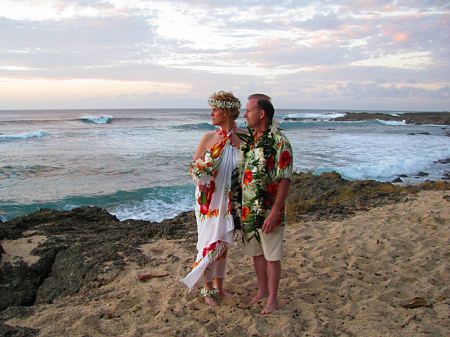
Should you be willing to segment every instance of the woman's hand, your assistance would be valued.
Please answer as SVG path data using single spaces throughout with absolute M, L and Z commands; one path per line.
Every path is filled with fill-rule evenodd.
M 206 190 L 206 186 L 204 185 L 198 185 L 199 191 L 201 192 L 205 192 Z

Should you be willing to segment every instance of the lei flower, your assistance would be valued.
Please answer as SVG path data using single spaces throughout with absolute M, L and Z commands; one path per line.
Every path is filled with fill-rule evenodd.
M 262 228 L 265 218 L 264 200 L 267 200 L 274 192 L 272 186 L 267 186 L 267 176 L 274 166 L 274 159 L 277 153 L 275 145 L 277 143 L 276 136 L 278 130 L 279 122 L 274 120 L 265 133 L 259 138 L 255 135 L 255 131 L 248 127 L 249 134 L 236 134 L 243 141 L 240 148 L 239 161 L 236 175 L 239 182 L 252 189 L 253 192 L 251 200 L 253 214 L 250 214 L 250 208 L 247 206 L 241 207 L 240 217 L 241 215 L 241 227 L 245 233 L 254 233 L 248 240 L 249 242 L 254 236 L 260 243 L 261 241 L 258 229 Z M 249 155 L 250 150 L 253 150 L 252 155 Z M 246 167 L 246 162 L 248 167 L 252 168 L 251 170 Z
M 209 99 L 208 102 L 208 103 L 211 107 L 213 106 L 224 109 L 240 109 L 241 107 L 241 103 L 238 101 L 234 102 L 230 101 L 222 101 L 213 99 Z
M 199 197 L 198 202 L 200 206 L 200 214 L 209 217 L 213 215 L 209 210 L 210 202 L 211 204 L 212 194 L 214 193 L 215 187 L 214 177 L 220 160 L 215 159 L 211 151 L 205 151 L 200 158 L 194 161 L 190 165 L 190 174 L 196 185 L 206 185 L 206 191 L 201 192 Z
M 200 158 L 196 160 L 190 164 L 190 173 L 196 184 L 205 185 L 207 186 L 214 178 L 215 165 L 214 164 L 214 158 L 210 151 L 205 151 Z

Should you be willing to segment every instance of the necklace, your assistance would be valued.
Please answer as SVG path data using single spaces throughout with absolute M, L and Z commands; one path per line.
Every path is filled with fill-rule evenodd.
M 238 170 L 238 174 L 237 178 L 242 188 L 243 195 L 241 205 L 241 221 L 240 225 L 245 233 L 252 233 L 249 242 L 254 236 L 260 243 L 260 237 L 258 229 L 262 228 L 265 218 L 264 200 L 271 197 L 267 189 L 267 179 L 268 175 L 274 166 L 277 150 L 275 145 L 277 142 L 278 136 L 277 132 L 279 123 L 276 120 L 259 138 L 253 129 L 248 128 L 249 134 L 237 134 L 242 141 L 239 158 Z

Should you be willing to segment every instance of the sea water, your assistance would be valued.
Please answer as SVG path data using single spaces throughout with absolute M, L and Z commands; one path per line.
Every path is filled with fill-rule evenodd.
M 201 136 L 216 129 L 211 124 L 209 109 L 133 109 L 129 110 L 56 110 L 0 111 L 0 219 L 4 221 L 44 208 L 68 210 L 78 206 L 95 205 L 104 208 L 122 220 L 128 218 L 158 221 L 176 216 L 179 212 L 194 209 L 194 186 L 187 170 Z M 275 115 L 293 147 L 295 170 L 299 172 L 313 171 L 316 175 L 326 171 L 336 171 L 348 180 L 367 179 L 390 182 L 401 174 L 409 175 L 406 181 L 417 182 L 424 178 L 415 177 L 421 170 L 428 173 L 427 179 L 436 180 L 442 177 L 444 166 L 435 162 L 450 157 L 450 142 L 441 125 L 411 125 L 401 122 L 369 121 L 361 122 L 336 122 L 331 119 L 344 115 L 345 111 L 327 110 L 286 110 L 278 109 Z M 245 127 L 245 121 L 241 116 L 237 121 L 239 126 Z M 402 112 L 382 111 L 387 114 L 401 114 Z

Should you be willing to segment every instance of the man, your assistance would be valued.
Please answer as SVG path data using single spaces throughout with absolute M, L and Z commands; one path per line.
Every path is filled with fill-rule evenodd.
M 259 302 L 262 298 L 269 297 L 262 314 L 269 314 L 277 310 L 277 295 L 281 271 L 281 259 L 283 255 L 283 245 L 284 227 L 286 222 L 285 207 L 285 201 L 291 182 L 293 167 L 291 146 L 286 136 L 276 128 L 276 123 L 272 124 L 274 109 L 270 97 L 263 94 L 254 94 L 249 96 L 244 117 L 251 132 L 245 144 L 241 145 L 241 151 L 243 151 L 243 162 L 240 168 L 241 172 L 242 198 L 242 224 L 245 234 L 245 250 L 247 254 L 253 257 L 254 266 L 258 282 L 258 292 L 251 303 Z

